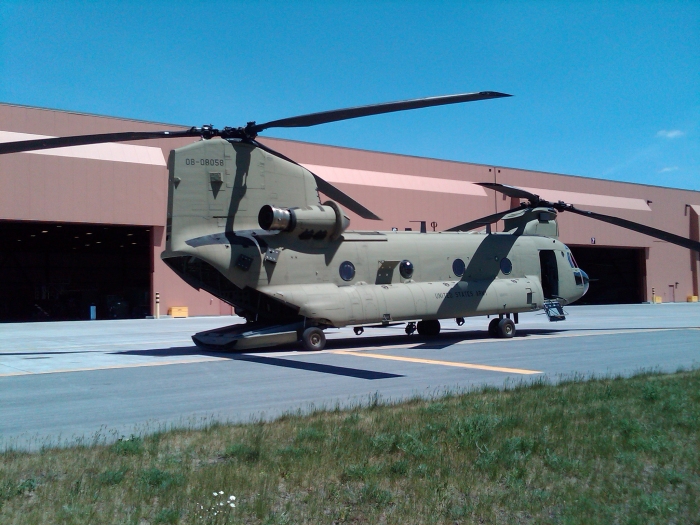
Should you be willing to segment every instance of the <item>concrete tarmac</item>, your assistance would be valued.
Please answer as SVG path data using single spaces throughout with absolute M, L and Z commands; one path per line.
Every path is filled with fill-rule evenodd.
M 486 332 L 488 318 L 468 318 L 461 328 L 453 321 L 442 321 L 442 333 L 436 338 L 406 337 L 402 326 L 368 330 L 356 337 L 351 329 L 327 330 L 327 350 L 311 353 L 292 346 L 235 354 L 207 353 L 195 347 L 189 337 L 196 332 L 234 323 L 239 319 L 230 317 L 178 319 L 0 324 L 0 446 L 25 449 L 104 440 L 179 426 L 199 426 L 215 420 L 235 422 L 273 418 L 285 413 L 316 408 L 365 404 L 373 400 L 396 401 L 416 396 L 432 396 L 487 385 L 500 387 L 544 378 L 554 381 L 574 377 L 629 375 L 646 369 L 669 372 L 700 366 L 700 303 L 655 305 L 567 306 L 568 320 L 551 324 L 541 312 L 521 314 L 515 339 L 490 339 Z

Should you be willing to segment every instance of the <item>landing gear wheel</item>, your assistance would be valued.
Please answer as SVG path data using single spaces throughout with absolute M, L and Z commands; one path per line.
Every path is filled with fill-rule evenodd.
M 362 327 L 354 327 L 353 332 L 354 330 L 355 335 L 359 336 L 360 335 L 364 332 L 364 328 Z
M 459 327 L 460 326 L 464 325 L 465 321 L 463 317 L 458 317 L 460 318 L 456 318 L 456 323 Z
M 499 320 L 497 328 L 498 333 L 498 337 L 503 338 L 512 338 L 515 334 L 516 330 L 514 322 L 511 319 L 505 318 L 500 320 Z
M 318 351 L 322 350 L 325 346 L 326 340 L 324 332 L 320 328 L 316 327 L 309 327 L 303 332 L 302 337 L 302 341 L 306 349 L 310 351 Z
M 435 336 L 439 335 L 441 326 L 439 320 L 425 320 L 417 322 L 417 331 L 419 335 L 431 336 Z
M 488 326 L 488 332 L 489 336 L 494 338 L 499 337 L 498 332 L 498 327 L 500 320 L 499 318 L 495 318 L 490 321 L 490 322 Z
M 410 322 L 406 325 L 405 330 L 406 334 L 409 336 L 411 336 L 416 330 L 416 323 L 414 322 Z

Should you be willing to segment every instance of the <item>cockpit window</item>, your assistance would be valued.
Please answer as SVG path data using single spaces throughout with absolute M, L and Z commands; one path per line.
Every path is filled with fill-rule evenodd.
M 567 256 L 569 263 L 573 269 L 578 267 L 575 260 L 572 255 L 571 252 L 567 252 Z

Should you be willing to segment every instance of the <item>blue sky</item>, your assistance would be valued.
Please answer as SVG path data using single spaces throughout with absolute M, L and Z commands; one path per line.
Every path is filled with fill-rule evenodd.
M 187 125 L 239 126 L 250 120 L 264 121 L 323 110 L 434 95 L 491 90 L 514 94 L 510 98 L 386 115 L 293 130 L 270 130 L 268 136 L 398 153 L 700 190 L 700 1 L 689 2 L 351 2 L 143 2 L 3 1 L 0 5 L 0 102 L 12 103 Z

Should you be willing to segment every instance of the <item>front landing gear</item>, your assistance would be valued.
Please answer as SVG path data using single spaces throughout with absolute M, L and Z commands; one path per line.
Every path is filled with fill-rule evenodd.
M 302 335 L 302 341 L 306 349 L 310 351 L 318 351 L 322 350 L 325 346 L 326 342 L 325 334 L 320 328 L 316 327 L 310 327 L 305 329 Z
M 405 331 L 408 336 L 411 336 L 416 330 L 416 323 L 414 322 L 408 322 L 405 328 Z
M 500 338 L 510 338 L 514 337 L 516 330 L 514 322 L 508 318 L 493 318 L 488 325 L 488 332 L 491 337 Z
M 498 335 L 498 325 L 501 319 L 497 318 L 493 318 L 489 323 L 488 328 L 488 332 L 489 336 L 494 338 L 499 336 Z

